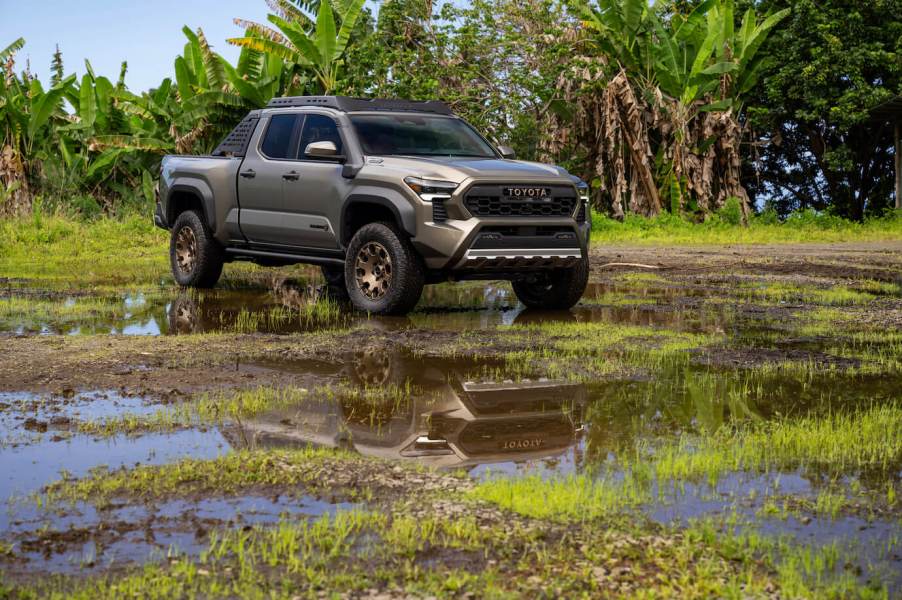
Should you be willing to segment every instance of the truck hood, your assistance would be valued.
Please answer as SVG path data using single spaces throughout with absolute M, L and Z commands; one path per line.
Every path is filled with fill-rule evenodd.
M 468 178 L 491 179 L 515 178 L 516 180 L 531 179 L 559 179 L 571 184 L 574 180 L 566 170 L 558 166 L 532 162 L 491 158 L 459 158 L 390 156 L 388 157 L 368 157 L 366 161 L 369 165 L 381 164 L 389 168 L 408 172 L 409 175 L 446 180 L 459 183 Z

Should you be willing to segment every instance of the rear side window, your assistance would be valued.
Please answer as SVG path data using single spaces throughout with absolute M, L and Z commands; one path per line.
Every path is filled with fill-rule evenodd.
M 298 117 L 292 114 L 285 114 L 272 116 L 266 130 L 261 149 L 262 153 L 269 158 L 278 159 L 283 159 L 294 158 L 292 150 L 292 145 L 293 135 Z
M 304 153 L 307 146 L 311 143 L 323 141 L 330 141 L 334 143 L 340 156 L 343 152 L 343 147 L 341 138 L 336 124 L 332 118 L 323 115 L 311 114 L 306 116 L 299 146 L 299 152 L 300 158 L 304 158 Z

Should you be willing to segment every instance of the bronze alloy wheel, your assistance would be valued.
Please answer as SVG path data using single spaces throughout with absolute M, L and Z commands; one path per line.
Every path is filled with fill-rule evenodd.
M 391 286 L 392 278 L 392 263 L 391 256 L 383 245 L 371 240 L 362 246 L 357 256 L 355 268 L 357 285 L 360 291 L 368 298 L 372 300 L 379 300 L 385 295 Z
M 176 239 L 176 256 L 178 267 L 182 273 L 189 274 L 193 272 L 197 258 L 197 242 L 195 234 L 193 230 L 190 226 L 185 226 L 180 229 Z
M 356 375 L 365 387 L 376 387 L 385 385 L 390 379 L 392 364 L 392 360 L 391 356 L 384 347 L 372 346 L 359 351 L 355 353 L 354 370 Z

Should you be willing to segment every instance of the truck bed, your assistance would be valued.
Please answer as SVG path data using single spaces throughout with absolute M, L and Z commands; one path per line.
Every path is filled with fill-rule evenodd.
M 203 208 L 208 225 L 218 239 L 225 244 L 230 240 L 242 237 L 238 228 L 238 215 L 237 178 L 243 159 L 239 157 L 217 156 L 207 155 L 203 156 L 165 155 L 161 165 L 160 193 L 164 222 L 169 226 L 167 199 L 172 197 L 170 192 L 178 192 L 180 188 L 200 191 L 203 198 Z

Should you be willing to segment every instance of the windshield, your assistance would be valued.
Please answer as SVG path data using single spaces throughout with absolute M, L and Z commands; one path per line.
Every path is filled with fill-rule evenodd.
M 356 115 L 350 117 L 360 140 L 365 154 L 381 156 L 399 155 L 496 158 L 496 154 L 490 145 L 471 127 L 460 119 L 439 116 L 391 114 L 387 115 Z

